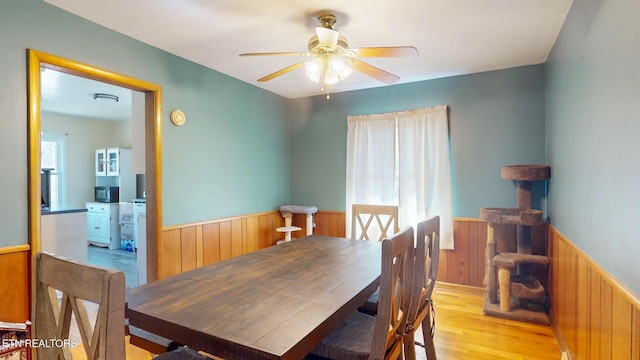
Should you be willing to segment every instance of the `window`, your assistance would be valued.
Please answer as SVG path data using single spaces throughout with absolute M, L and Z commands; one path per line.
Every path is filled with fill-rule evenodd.
M 418 222 L 438 214 L 441 220 L 440 229 L 441 249 L 453 249 L 453 227 L 452 194 L 448 129 L 448 113 L 446 105 L 427 109 L 421 109 L 394 113 L 354 116 L 348 116 L 346 207 L 347 218 L 351 219 L 351 205 L 355 203 L 367 204 L 398 205 L 400 229 L 406 226 L 415 226 Z M 350 233 L 351 221 L 346 221 L 346 234 Z
M 55 133 L 41 133 L 41 169 L 44 170 L 50 169 L 49 207 L 54 208 L 63 207 L 67 205 L 67 185 L 65 168 L 66 164 L 66 135 Z M 46 190 L 42 189 L 43 196 L 45 196 Z M 45 186 L 43 179 L 43 186 Z

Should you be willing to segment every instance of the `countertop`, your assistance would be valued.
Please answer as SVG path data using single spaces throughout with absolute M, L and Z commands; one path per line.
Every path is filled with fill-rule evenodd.
M 42 209 L 41 214 L 44 215 L 52 215 L 61 214 L 72 213 L 83 212 L 87 212 L 87 209 L 85 208 L 62 207 L 61 207 L 57 208 L 53 208 L 48 210 Z

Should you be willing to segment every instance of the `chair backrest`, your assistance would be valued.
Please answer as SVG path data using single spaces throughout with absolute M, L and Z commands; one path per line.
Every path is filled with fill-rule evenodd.
M 428 303 L 434 288 L 438 269 L 439 249 L 439 217 L 435 216 L 418 224 L 416 233 L 415 258 L 413 273 L 414 278 L 412 286 L 411 294 L 413 301 L 407 317 L 408 321 L 413 327 L 417 328 L 424 319 L 429 308 Z
M 400 327 L 406 323 L 407 310 L 411 303 L 411 293 L 412 273 L 414 254 L 414 231 L 412 227 L 408 227 L 382 241 L 382 256 L 381 279 L 379 290 L 378 308 L 371 350 L 369 359 L 396 359 L 402 354 L 403 340 L 401 336 L 397 336 L 405 331 Z
M 423 252 L 426 272 L 424 279 L 422 294 L 422 300 L 430 299 L 435 285 L 438 270 L 440 246 L 439 234 L 440 226 L 440 220 L 439 216 L 435 216 L 419 223 L 417 227 L 417 238 L 424 238 L 426 246 L 425 248 L 426 252 Z
M 69 346 L 73 345 L 69 339 L 72 315 L 74 315 L 83 346 L 88 359 L 120 360 L 125 358 L 125 327 L 124 322 L 125 300 L 125 277 L 122 272 L 94 267 L 45 253 L 38 253 L 35 257 L 35 267 L 33 315 L 33 338 L 38 339 L 56 339 L 59 346 L 45 346 L 33 348 L 37 359 L 55 360 L 71 358 Z M 85 307 L 85 301 L 96 304 L 98 308 L 95 320 L 90 318 Z
M 352 217 L 351 238 L 363 240 L 373 240 L 380 241 L 391 236 L 399 231 L 398 218 L 398 206 L 392 205 L 380 205 L 352 204 Z

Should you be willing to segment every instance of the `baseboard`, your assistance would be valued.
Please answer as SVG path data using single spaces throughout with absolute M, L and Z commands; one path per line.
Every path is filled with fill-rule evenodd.
M 562 354 L 562 360 L 573 360 L 569 347 L 563 336 L 561 331 L 556 321 L 550 315 L 551 324 L 551 328 L 557 343 L 559 349 Z

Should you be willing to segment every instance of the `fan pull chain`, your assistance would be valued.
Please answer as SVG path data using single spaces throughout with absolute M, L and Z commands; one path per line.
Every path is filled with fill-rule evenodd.
M 321 92 L 326 92 L 326 99 L 329 100 L 330 98 L 330 89 L 331 91 L 329 84 L 328 84 L 323 81 L 322 84 L 321 88 Z

